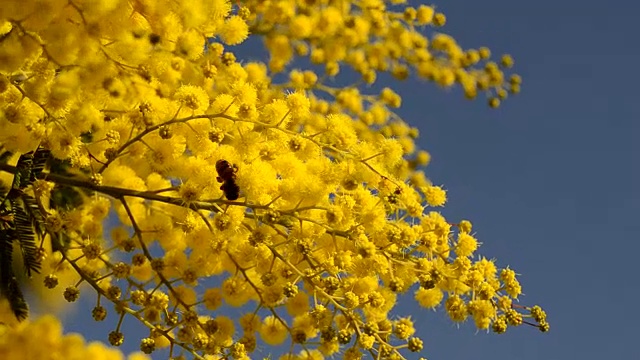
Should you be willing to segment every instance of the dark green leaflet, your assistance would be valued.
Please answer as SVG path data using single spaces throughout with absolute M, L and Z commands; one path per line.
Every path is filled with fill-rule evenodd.
M 38 253 L 38 246 L 35 241 L 36 235 L 34 232 L 34 226 L 42 226 L 43 222 L 36 219 L 29 215 L 25 209 L 29 207 L 27 206 L 22 197 L 10 198 L 11 207 L 13 212 L 13 221 L 15 228 L 14 232 L 15 234 L 13 238 L 18 240 L 22 253 L 26 272 L 29 277 L 32 271 L 39 273 L 41 265 Z
M 37 150 L 21 155 L 18 160 L 12 184 L 10 189 L 0 188 L 5 195 L 0 203 L 0 293 L 7 298 L 14 314 L 20 321 L 28 317 L 28 307 L 13 269 L 13 250 L 14 240 L 18 243 L 23 260 L 26 274 L 31 277 L 32 272 L 40 272 L 41 262 L 39 252 L 39 241 L 45 233 L 44 217 L 35 199 L 23 191 L 36 181 L 44 170 L 50 154 L 48 150 L 38 148 Z M 0 156 L 0 160 L 7 159 L 5 151 Z
M 20 198 L 22 202 L 22 209 L 24 209 L 30 221 L 34 227 L 36 235 L 40 236 L 44 236 L 46 230 L 44 225 L 45 219 L 35 198 L 34 198 L 27 194 L 23 194 Z
M 12 185 L 12 189 L 24 189 L 34 181 L 30 181 L 31 177 L 31 173 L 33 166 L 33 155 L 30 151 L 30 153 L 24 154 L 20 156 L 17 164 L 16 165 L 16 174 L 15 172 Z
M 4 196 L 4 194 L 8 193 L 9 190 L 8 189 L 2 181 L 0 181 L 0 196 Z
M 50 151 L 44 149 L 39 147 L 33 155 L 33 162 L 30 177 L 30 182 L 33 183 L 41 174 L 44 170 L 50 157 Z
M 28 315 L 28 306 L 21 291 L 13 270 L 12 264 L 13 240 L 15 235 L 14 230 L 7 228 L 7 224 L 5 221 L 0 228 L 0 293 L 7 298 L 13 313 L 20 320 L 24 320 Z

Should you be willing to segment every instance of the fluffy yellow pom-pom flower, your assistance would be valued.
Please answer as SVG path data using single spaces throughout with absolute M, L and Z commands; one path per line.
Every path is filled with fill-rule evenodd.
M 282 322 L 283 320 L 277 318 L 273 316 L 267 316 L 263 321 L 259 331 L 261 337 L 264 342 L 270 345 L 279 345 L 285 341 L 289 334 L 286 327 Z
M 187 108 L 192 110 L 197 113 L 200 113 L 207 109 L 209 105 L 209 97 L 205 91 L 201 87 L 189 85 L 183 85 L 178 89 L 174 95 L 174 98 Z
M 463 257 L 470 256 L 477 250 L 478 244 L 477 240 L 472 236 L 466 233 L 459 233 L 457 244 L 454 250 L 457 256 Z
M 441 303 L 443 298 L 443 291 L 437 288 L 429 289 L 419 288 L 415 293 L 415 298 L 422 307 L 429 308 L 434 308 Z
M 446 191 L 439 186 L 428 186 L 421 188 L 424 194 L 427 202 L 430 206 L 443 206 L 447 200 L 446 195 Z
M 236 45 L 241 43 L 248 37 L 249 33 L 249 29 L 247 23 L 241 17 L 237 16 L 232 16 L 226 20 L 224 25 L 220 31 L 220 37 L 223 42 L 229 45 Z

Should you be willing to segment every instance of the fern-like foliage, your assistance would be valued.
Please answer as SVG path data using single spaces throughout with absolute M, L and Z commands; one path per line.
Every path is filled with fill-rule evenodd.
M 3 197 L 5 193 L 6 194 L 8 193 L 8 189 L 4 183 L 0 180 L 0 197 Z
M 10 307 L 15 316 L 20 320 L 25 319 L 28 315 L 28 306 L 25 300 L 14 273 L 12 264 L 13 242 L 15 235 L 15 230 L 10 227 L 11 213 L 10 209 L 3 208 L 0 212 L 0 218 L 2 223 L 0 225 L 0 293 L 9 300 Z
M 1 189 L 5 195 L 0 203 L 0 293 L 9 300 L 10 306 L 15 316 L 21 321 L 28 316 L 28 307 L 13 269 L 13 247 L 15 241 L 19 246 L 27 276 L 31 276 L 32 272 L 39 272 L 41 267 L 40 244 L 45 232 L 44 217 L 36 200 L 24 191 L 40 177 L 45 168 L 49 155 L 49 151 L 40 148 L 35 151 L 24 154 L 19 157 L 10 190 Z M 1 151 L 0 160 L 6 158 L 5 153 Z
M 29 152 L 20 156 L 16 165 L 16 170 L 13 181 L 12 185 L 12 189 L 24 189 L 31 183 L 34 181 L 30 181 L 33 164 L 33 152 Z
M 14 239 L 18 240 L 22 254 L 25 268 L 27 276 L 31 276 L 32 271 L 39 273 L 41 266 L 39 252 L 39 247 L 36 241 L 36 235 L 34 231 L 34 226 L 41 226 L 43 223 L 34 218 L 27 213 L 26 209 L 28 206 L 21 196 L 10 197 L 10 203 L 13 217 L 14 233 Z M 10 191 L 10 196 L 13 191 Z
M 51 156 L 50 151 L 40 147 L 33 153 L 32 166 L 30 173 L 30 183 L 33 183 L 42 173 L 44 171 Z

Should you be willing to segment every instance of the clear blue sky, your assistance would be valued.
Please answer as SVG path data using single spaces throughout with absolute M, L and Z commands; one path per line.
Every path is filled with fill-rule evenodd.
M 444 213 L 449 217 L 469 217 L 473 222 L 484 253 L 498 258 L 500 264 L 513 266 L 518 271 L 526 296 L 521 297 L 524 304 L 541 304 L 548 314 L 552 332 L 543 335 L 532 328 L 522 327 L 503 336 L 475 332 L 468 324 L 461 331 L 449 325 L 442 315 L 425 316 L 427 354 L 430 359 L 470 359 L 474 358 L 509 359 L 640 359 L 640 351 L 637 344 L 640 315 L 634 310 L 640 291 L 636 264 L 640 243 L 640 157 L 640 147 L 636 139 L 640 134 L 640 87 L 640 41 L 634 36 L 640 5 L 629 1 L 526 1 L 487 0 L 442 2 L 439 8 L 448 15 L 447 30 L 466 48 L 487 44 L 497 53 L 508 52 L 515 57 L 517 71 L 523 76 L 523 93 L 507 101 L 499 111 L 487 111 L 481 103 L 462 103 L 458 95 L 437 93 L 433 87 L 412 83 L 404 87 L 404 117 L 422 128 L 423 146 L 433 153 L 433 164 L 426 170 L 435 183 L 444 183 L 449 191 L 449 203 Z
M 459 91 L 446 92 L 418 80 L 399 85 L 404 107 L 399 111 L 409 123 L 421 128 L 421 147 L 430 151 L 434 158 L 426 173 L 436 184 L 444 184 L 449 192 L 449 202 L 443 213 L 453 221 L 463 218 L 472 220 L 479 239 L 484 243 L 480 253 L 498 259 L 500 265 L 510 265 L 519 273 L 525 294 L 521 304 L 541 304 L 548 314 L 552 332 L 545 334 L 526 326 L 498 335 L 475 331 L 471 323 L 456 327 L 442 314 L 418 309 L 411 300 L 404 302 L 401 315 L 413 314 L 413 319 L 419 319 L 428 359 L 573 359 L 592 360 L 607 358 L 640 359 L 638 340 L 640 317 L 637 307 L 640 289 L 635 263 L 640 247 L 640 193 L 635 186 L 640 185 L 640 145 L 634 141 L 640 134 L 640 43 L 636 27 L 640 5 L 629 1 L 527 1 L 487 0 L 483 1 L 440 1 L 438 6 L 449 18 L 444 31 L 454 36 L 464 47 L 489 46 L 496 54 L 507 52 L 515 56 L 516 68 L 523 78 L 523 94 L 505 102 L 499 110 L 489 110 L 483 101 L 466 102 Z M 103 340 L 109 331 L 91 321 L 88 309 L 67 321 L 67 330 L 86 332 L 91 327 L 90 335 Z M 137 340 L 129 336 L 125 349 L 137 349 Z

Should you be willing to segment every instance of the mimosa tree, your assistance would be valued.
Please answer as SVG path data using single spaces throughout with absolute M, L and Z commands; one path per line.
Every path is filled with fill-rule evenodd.
M 346 359 L 399 359 L 424 350 L 412 318 L 393 315 L 399 296 L 412 296 L 422 308 L 444 310 L 454 322 L 472 321 L 477 328 L 502 333 L 523 323 L 548 331 L 547 317 L 540 307 L 515 304 L 522 291 L 514 271 L 482 256 L 469 220 L 446 220 L 437 210 L 446 203 L 446 191 L 430 182 L 423 171 L 431 156 L 414 145 L 419 132 L 395 113 L 402 99 L 387 83 L 379 87 L 378 74 L 389 73 L 399 81 L 418 76 L 444 88 L 460 87 L 468 99 L 485 98 L 491 108 L 520 90 L 520 77 L 507 72 L 514 62 L 507 54 L 493 61 L 488 48 L 462 49 L 452 37 L 439 32 L 447 17 L 432 6 L 411 7 L 401 0 L 251 0 L 232 3 L 227 0 L 3 0 L 0 10 L 0 262 L 0 359 L 117 358 L 123 355 L 114 346 L 136 341 L 146 355 L 168 346 L 170 357 L 247 359 L 261 356 L 255 347 L 271 347 L 285 359 L 319 359 L 331 355 Z M 86 344 L 80 335 L 64 334 L 55 313 L 30 320 L 23 290 L 26 276 L 37 285 L 35 291 L 45 302 L 60 298 L 72 303 L 93 292 L 99 296 L 90 316 L 96 321 L 114 320 L 106 344 Z M 233 50 L 249 37 L 261 38 L 270 56 L 263 62 L 242 60 Z M 128 333 L 121 323 L 130 317 L 149 329 L 147 334 Z M 245 315 L 234 319 L 219 311 L 221 306 L 240 307 Z M 335 86 L 331 79 L 354 79 L 351 85 Z

